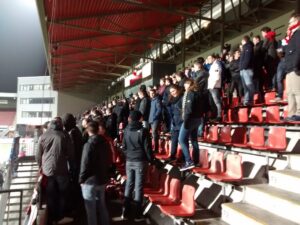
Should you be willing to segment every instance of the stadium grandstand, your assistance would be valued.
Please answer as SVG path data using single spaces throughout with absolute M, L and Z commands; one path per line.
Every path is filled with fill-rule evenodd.
M 289 225 L 300 224 L 300 17 L 300 1 L 295 0 L 77 0 L 36 0 L 52 89 L 58 92 L 57 104 L 59 109 L 53 119 L 43 125 L 34 142 L 16 135 L 13 140 L 8 164 L 2 166 L 0 180 L 0 225 L 46 225 L 59 224 L 82 225 L 153 225 Z

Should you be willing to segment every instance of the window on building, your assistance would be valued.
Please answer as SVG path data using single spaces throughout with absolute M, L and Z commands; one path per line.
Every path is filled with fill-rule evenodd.
M 0 99 L 0 104 L 8 104 L 8 100 Z
M 54 102 L 54 98 L 21 98 L 20 103 L 21 104 L 53 104 Z
M 25 118 L 51 118 L 52 116 L 52 112 L 48 111 L 40 112 L 26 111 L 22 111 L 22 117 Z

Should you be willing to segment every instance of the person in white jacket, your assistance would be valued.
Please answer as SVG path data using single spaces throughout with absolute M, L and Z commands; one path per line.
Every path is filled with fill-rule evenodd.
M 215 120 L 217 121 L 221 121 L 221 110 L 222 112 L 221 103 L 221 97 L 220 93 L 221 89 L 221 78 L 222 68 L 221 64 L 217 59 L 217 58 L 214 54 L 207 57 L 207 63 L 211 64 L 210 71 L 209 69 L 208 85 L 208 89 L 210 93 L 210 99 L 212 111 L 217 115 Z

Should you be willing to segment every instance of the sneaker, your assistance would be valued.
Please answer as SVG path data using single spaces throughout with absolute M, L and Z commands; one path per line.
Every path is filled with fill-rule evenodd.
M 193 162 L 189 162 L 191 163 L 187 163 L 182 167 L 180 169 L 181 172 L 184 171 L 194 168 L 195 166 Z
M 277 98 L 270 100 L 270 102 L 275 102 L 273 103 L 277 102 L 281 102 L 282 100 L 283 99 L 279 97 L 275 97 Z
M 298 121 L 296 122 L 300 121 L 300 116 L 296 115 L 294 115 L 292 116 L 290 121 Z
M 177 159 L 173 157 L 170 157 L 166 159 L 165 162 L 167 163 L 171 163 L 176 161 Z
M 57 222 L 58 225 L 63 224 L 68 224 L 73 222 L 75 220 L 73 218 L 69 217 L 65 217 L 63 218 Z

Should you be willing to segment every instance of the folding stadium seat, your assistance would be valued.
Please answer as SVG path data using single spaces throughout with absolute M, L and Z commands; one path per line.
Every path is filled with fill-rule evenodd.
M 222 144 L 230 144 L 232 140 L 231 135 L 231 126 L 227 126 L 229 125 L 225 126 L 220 129 L 219 138 L 219 143 Z
M 251 110 L 250 114 L 250 118 L 249 122 L 254 123 L 262 124 L 261 123 L 263 122 L 262 111 L 262 107 L 252 107 Z
M 166 152 L 165 146 L 166 144 L 166 142 L 164 138 L 159 138 L 159 153 L 162 154 Z
M 241 123 L 247 123 L 248 121 L 248 108 L 239 108 L 238 113 L 238 122 Z
M 231 105 L 232 109 L 233 107 L 237 107 L 239 104 L 239 98 L 237 97 L 233 97 L 232 100 Z
M 249 135 L 249 139 L 248 146 L 252 148 L 262 150 L 266 150 L 265 143 L 264 128 L 262 127 L 252 127 L 250 130 Z
M 282 127 L 270 127 L 269 129 L 268 140 L 268 144 L 267 146 L 268 150 L 279 151 L 285 151 L 287 147 L 286 134 L 286 128 Z
M 209 163 L 208 154 L 208 150 L 206 149 L 201 149 L 200 151 L 199 158 L 200 156 L 199 162 L 201 166 L 201 168 L 209 168 Z
M 148 197 L 161 196 L 167 196 L 169 195 L 170 183 L 171 177 L 167 174 L 166 178 L 164 182 L 163 192 L 157 193 L 148 193 L 146 194 L 147 195 L 143 194 Z
M 196 191 L 194 187 L 190 185 L 186 185 L 186 183 L 183 187 L 182 192 L 182 198 L 179 204 L 173 205 L 159 205 L 160 208 L 163 213 L 170 216 L 181 217 L 190 217 L 194 215 L 195 213 L 195 204 L 194 199 L 195 191 Z
M 276 92 L 272 91 L 273 92 L 269 92 L 265 93 L 264 100 L 265 98 L 265 104 L 270 105 L 268 104 L 273 104 L 275 103 L 271 101 L 274 100 L 276 96 Z
M 247 128 L 245 127 L 235 127 L 232 136 L 232 145 L 236 147 L 246 147 L 247 145 Z
M 218 140 L 218 126 L 210 126 L 209 129 L 208 134 L 206 138 L 206 141 L 209 142 L 217 142 Z
M 268 106 L 266 110 L 266 123 L 273 123 L 277 124 L 278 123 L 282 123 L 282 121 L 280 119 L 280 110 L 279 106 Z
M 145 185 L 144 187 L 156 189 L 159 187 L 159 182 L 160 174 L 157 168 L 153 165 L 151 165 L 150 167 L 149 165 L 147 172 L 145 181 Z M 154 176 L 157 179 L 153 179 Z
M 208 175 L 208 179 L 209 178 L 216 181 L 229 182 L 238 181 L 242 180 L 243 175 L 242 170 L 242 160 L 240 155 L 233 154 L 229 154 L 226 158 L 226 171 L 222 173 L 218 174 L 216 174 Z
M 227 123 L 237 123 L 238 121 L 238 116 L 236 110 L 237 109 L 228 109 L 227 114 L 227 119 L 224 121 Z
M 254 94 L 253 100 L 254 104 L 255 105 L 256 105 L 260 104 L 259 99 L 259 94 L 255 93 L 257 94 Z
M 144 196 L 148 197 L 149 195 L 154 194 L 160 194 L 160 195 L 164 193 L 165 183 L 167 180 L 167 183 L 169 179 L 169 175 L 165 174 L 167 173 L 162 173 L 159 180 L 159 187 L 157 188 L 144 188 Z
M 214 152 L 212 155 L 212 157 L 210 163 L 210 167 L 208 168 L 197 167 L 193 169 L 193 172 L 196 173 L 207 174 L 211 174 L 220 173 L 224 171 L 224 153 L 222 152 Z
M 179 179 L 175 178 L 171 178 L 171 180 L 169 186 L 169 194 L 166 196 L 154 196 L 150 195 L 149 198 L 149 200 L 153 203 L 161 205 L 171 205 L 178 204 L 178 203 L 180 200 L 180 192 L 181 184 Z

